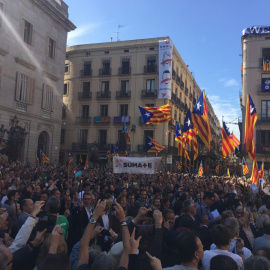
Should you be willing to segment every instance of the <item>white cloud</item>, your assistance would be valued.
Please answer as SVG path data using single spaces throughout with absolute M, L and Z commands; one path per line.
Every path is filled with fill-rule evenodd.
M 73 31 L 72 31 L 68 33 L 67 44 L 69 46 L 76 45 L 81 43 L 80 40 L 86 35 L 87 35 L 92 32 L 101 25 L 98 23 L 90 23 L 90 24 L 79 26 Z
M 223 119 L 227 125 L 231 133 L 233 131 L 236 136 L 240 139 L 240 133 L 238 125 L 238 118 L 241 113 L 240 111 L 240 107 L 235 107 L 235 105 L 232 105 L 228 100 L 222 99 L 218 96 L 214 95 L 209 95 L 207 96 L 212 106 L 215 113 L 219 120 L 221 125 L 222 125 L 222 117 L 224 118 Z M 235 123 L 233 124 L 227 124 L 231 122 Z
M 239 84 L 235 79 L 221 78 L 217 81 L 221 83 L 226 87 L 239 86 Z

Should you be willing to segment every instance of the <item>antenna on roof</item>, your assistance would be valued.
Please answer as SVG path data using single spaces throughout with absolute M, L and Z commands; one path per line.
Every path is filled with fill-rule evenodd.
M 119 23 L 118 27 L 118 31 L 116 32 L 117 34 L 117 41 L 120 41 L 119 36 L 120 31 L 119 31 L 121 27 L 123 27 L 125 26 L 121 26 Z

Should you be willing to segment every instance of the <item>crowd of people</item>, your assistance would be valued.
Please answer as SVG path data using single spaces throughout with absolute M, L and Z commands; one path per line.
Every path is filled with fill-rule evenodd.
M 3 163 L 0 168 L 0 197 L 1 201 L 0 218 L 0 269 L 55 270 L 79 269 L 112 270 L 116 269 L 143 270 L 153 269 L 182 270 L 202 269 L 206 270 L 245 269 L 249 270 L 270 269 L 270 194 L 262 187 L 255 187 L 241 178 L 232 178 L 207 175 L 202 177 L 186 173 L 158 172 L 152 175 L 114 174 L 110 168 L 100 168 L 84 169 L 77 165 L 70 166 L 48 164 L 42 165 L 35 165 L 20 163 Z M 82 169 L 82 175 L 75 178 L 75 171 Z M 264 186 L 268 186 L 268 179 L 264 179 Z

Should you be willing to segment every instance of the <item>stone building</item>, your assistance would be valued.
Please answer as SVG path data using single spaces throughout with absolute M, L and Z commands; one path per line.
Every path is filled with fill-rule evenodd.
M 201 91 L 194 78 L 175 47 L 173 49 L 172 76 L 172 95 L 171 100 L 158 100 L 158 71 L 158 44 L 160 40 L 171 39 L 167 37 L 157 38 L 81 45 L 68 47 L 66 53 L 63 106 L 63 123 L 61 135 L 61 143 L 60 160 L 66 160 L 68 151 L 72 152 L 78 161 L 80 155 L 84 159 L 89 156 L 90 162 L 97 163 L 107 162 L 106 152 L 110 150 L 111 144 L 119 143 L 120 156 L 126 151 L 131 152 L 130 156 L 143 156 L 154 155 L 145 152 L 145 139 L 148 135 L 153 138 L 159 143 L 168 147 L 159 154 L 164 157 L 163 162 L 166 166 L 166 155 L 173 155 L 173 164 L 168 164 L 167 168 L 173 168 L 176 161 L 181 161 L 177 154 L 177 144 L 174 139 L 176 120 L 183 125 L 184 118 L 188 108 L 193 108 Z M 172 120 L 164 125 L 146 125 L 142 121 L 138 106 L 160 106 L 164 104 L 170 104 L 172 108 Z M 218 121 L 209 103 L 211 118 L 211 127 L 218 134 Z M 131 143 L 126 143 L 122 131 L 123 119 L 127 120 L 126 126 L 131 138 Z
M 6 153 L 11 160 L 22 160 L 34 162 L 36 154 L 40 149 L 53 161 L 58 160 L 59 153 L 62 112 L 62 100 L 67 33 L 75 28 L 74 24 L 68 19 L 68 6 L 61 0 L 0 0 L 0 124 L 4 125 L 0 127 L 1 152 Z

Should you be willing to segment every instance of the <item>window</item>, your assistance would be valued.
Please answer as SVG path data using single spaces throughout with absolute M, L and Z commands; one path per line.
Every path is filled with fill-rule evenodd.
M 270 48 L 265 48 L 263 49 L 262 50 L 262 58 L 270 58 Z
M 48 44 L 48 56 L 52 59 L 56 58 L 55 57 L 55 51 L 56 43 L 54 39 L 53 41 L 53 39 L 49 37 Z
M 125 80 L 121 81 L 121 92 L 124 93 L 128 93 L 129 91 L 129 81 L 128 80 Z
M 16 100 L 26 103 L 31 103 L 33 102 L 35 86 L 35 80 L 21 73 L 17 73 L 17 77 L 16 94 Z
M 110 60 L 103 60 L 102 63 L 102 67 L 106 70 L 110 69 Z
M 144 130 L 144 145 L 146 141 L 146 139 L 148 136 L 152 138 L 154 137 L 153 134 L 154 136 L 154 131 L 152 130 Z
M 92 61 L 84 61 L 84 65 L 83 72 L 84 76 L 90 76 L 92 75 L 91 62 Z
M 129 68 L 130 70 L 130 59 L 128 58 L 123 58 L 122 61 L 122 74 L 128 74 L 130 73 Z
M 65 73 L 68 73 L 69 71 L 69 64 L 67 62 L 65 65 Z
M 43 93 L 42 104 L 42 108 L 49 111 L 52 111 L 53 107 L 53 88 L 50 86 L 46 84 L 44 84 Z
M 30 45 L 32 44 L 32 40 L 33 26 L 32 24 L 25 20 L 24 21 L 24 42 Z
M 168 135 L 168 146 L 171 146 L 171 132 L 169 132 Z
M 123 151 L 126 150 L 126 140 L 125 135 L 122 130 L 118 130 L 118 137 L 119 147 L 119 151 Z
M 83 119 L 87 119 L 89 116 L 89 105 L 82 105 L 81 108 L 81 116 Z
M 180 101 L 182 101 L 182 93 L 180 91 Z
M 105 146 L 107 143 L 107 130 L 99 130 L 99 140 L 98 140 L 100 145 Z
M 83 82 L 83 93 L 90 93 L 90 82 Z
M 63 95 L 67 95 L 68 93 L 68 84 L 66 83 L 64 84 Z
M 270 116 L 270 101 L 262 101 L 262 110 L 261 108 L 262 112 L 262 120 L 268 118 L 269 120 Z
M 156 70 L 155 71 L 156 63 L 156 56 L 151 56 L 147 57 L 147 72 L 155 72 Z
M 156 91 L 155 90 L 155 79 L 150 79 L 146 80 L 146 89 L 147 93 L 152 92 Z
M 128 116 L 128 104 L 121 104 L 120 107 L 120 115 L 118 116 Z
M 88 130 L 87 129 L 84 129 L 80 130 L 80 144 L 85 145 L 87 144 L 88 132 Z
M 257 146 L 269 147 L 270 145 L 270 130 L 257 130 L 256 133 L 256 140 Z M 257 147 L 257 149 L 260 149 L 260 147 Z
M 154 104 L 145 104 L 146 107 L 154 107 L 156 105 Z
M 61 134 L 60 143 L 63 144 L 64 144 L 65 140 L 65 130 L 61 130 Z
M 178 119 L 177 118 L 177 110 L 175 110 L 174 115 L 174 120 Z
M 0 28 L 2 25 L 2 14 L 1 14 L 3 11 L 3 3 L 0 2 Z
M 100 116 L 108 116 L 108 105 L 100 105 Z
M 175 92 L 176 97 L 178 97 L 178 89 L 176 87 Z
M 179 68 L 177 66 L 176 70 L 176 74 L 178 77 L 179 72 Z
M 107 94 L 109 91 L 109 81 L 102 81 L 102 85 L 101 90 L 102 94 Z

